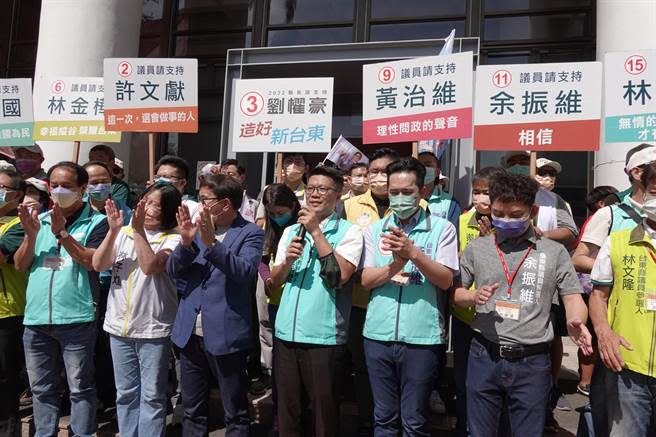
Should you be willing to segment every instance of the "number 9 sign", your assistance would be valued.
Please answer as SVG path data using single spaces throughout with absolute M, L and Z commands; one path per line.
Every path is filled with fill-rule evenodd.
M 131 75 L 132 71 L 132 67 L 130 63 L 126 61 L 124 61 L 118 64 L 118 72 L 121 77 L 128 77 Z
M 260 113 L 264 106 L 264 100 L 262 96 L 258 92 L 251 91 L 244 94 L 240 101 L 240 108 L 241 112 L 247 116 L 254 116 Z
M 395 76 L 395 70 L 391 67 L 387 66 L 380 69 L 378 74 L 378 78 L 381 83 L 386 84 L 390 83 L 394 80 Z
M 626 71 L 630 74 L 635 75 L 643 73 L 646 69 L 647 64 L 646 60 L 643 56 L 639 55 L 634 55 L 627 57 L 624 63 L 624 67 Z
M 56 94 L 60 94 L 64 91 L 65 87 L 65 83 L 61 80 L 56 80 L 52 85 L 52 92 Z

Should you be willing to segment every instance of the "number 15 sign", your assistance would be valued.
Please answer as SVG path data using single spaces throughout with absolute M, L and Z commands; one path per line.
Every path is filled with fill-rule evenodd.
M 333 93 L 333 78 L 284 78 L 282 79 L 244 79 L 235 81 L 230 130 L 230 149 L 235 152 L 326 152 L 330 150 L 331 144 Z

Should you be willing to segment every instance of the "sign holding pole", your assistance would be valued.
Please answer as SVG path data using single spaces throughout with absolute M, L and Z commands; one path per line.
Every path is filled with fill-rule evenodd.
M 73 144 L 73 152 L 72 161 L 76 163 L 80 162 L 79 161 L 80 145 L 80 141 L 74 141 Z
M 581 62 L 574 63 L 534 64 L 498 66 L 478 66 L 476 77 L 476 90 L 474 140 L 474 148 L 478 150 L 523 150 L 540 151 L 545 150 L 590 151 L 599 150 L 601 99 L 601 62 Z
M 305 153 L 328 152 L 331 147 L 333 96 L 333 78 L 281 78 L 279 79 L 245 79 L 235 80 L 232 118 L 230 122 L 229 149 L 235 152 L 300 152 Z
M 362 132 L 364 144 L 384 143 L 457 138 L 470 138 L 472 134 L 472 82 L 473 56 L 471 52 L 424 57 L 398 61 L 363 65 L 363 119 Z
M 155 177 L 155 153 L 156 137 L 156 133 L 150 132 L 148 135 L 148 145 L 149 167 L 149 177 L 152 182 Z
M 0 79 L 0 102 L 2 105 L 0 112 L 0 146 L 26 146 L 33 145 L 33 128 L 34 124 L 33 113 L 32 90 L 31 79 L 27 78 L 25 79 Z
M 656 66 L 656 51 L 607 52 L 604 59 L 605 137 L 606 143 L 621 142 L 635 142 L 656 141 L 656 82 L 655 78 Z

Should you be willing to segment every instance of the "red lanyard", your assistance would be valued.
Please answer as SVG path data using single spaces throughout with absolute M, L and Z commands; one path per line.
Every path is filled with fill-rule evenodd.
M 532 249 L 532 245 L 530 245 L 515 270 L 512 275 L 510 273 L 506 263 L 502 252 L 497 242 L 496 235 L 495 233 L 494 239 L 497 252 L 500 258 L 501 262 L 506 278 L 508 284 L 507 297 L 509 299 L 511 298 L 512 290 L 512 285 L 521 267 Z
M 652 259 L 652 260 L 656 265 L 656 256 L 653 251 L 649 248 L 647 248 L 647 250 Z

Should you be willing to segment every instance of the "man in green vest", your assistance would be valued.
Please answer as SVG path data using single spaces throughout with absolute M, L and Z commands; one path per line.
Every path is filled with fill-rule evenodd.
M 641 181 L 643 196 L 640 200 L 640 209 L 646 218 L 636 226 L 612 231 L 602 244 L 592 270 L 591 279 L 594 286 L 589 302 L 590 314 L 598 340 L 599 357 L 608 370 L 604 379 L 606 409 L 601 413 L 606 415 L 608 430 L 611 437 L 628 436 L 645 437 L 652 434 L 652 425 L 656 412 L 653 401 L 656 388 L 656 359 L 654 355 L 656 344 L 656 293 L 656 193 L 656 160 L 642 167 Z
M 392 214 L 372 224 L 365 232 L 365 255 L 362 285 L 371 292 L 364 329 L 364 349 L 374 400 L 374 431 L 376 436 L 395 436 L 399 435 L 428 436 L 428 402 L 437 371 L 439 358 L 444 351 L 445 339 L 444 322 L 438 294 L 448 290 L 458 269 L 457 237 L 455 227 L 445 219 L 432 215 L 419 205 L 425 177 L 425 167 L 413 157 L 391 163 L 386 169 L 389 189 L 389 203 Z
M 589 219 L 583 231 L 578 245 L 572 257 L 572 261 L 577 272 L 589 274 L 591 271 L 603 242 L 611 232 L 626 229 L 631 229 L 641 222 L 643 214 L 640 206 L 644 198 L 644 190 L 641 183 L 641 177 L 645 167 L 650 163 L 656 160 L 656 147 L 650 144 L 643 143 L 627 151 L 625 158 L 625 171 L 630 183 L 630 193 L 622 198 L 620 203 L 601 208 Z M 601 362 L 597 361 L 590 386 L 589 394 L 594 426 L 595 435 L 603 437 L 608 436 L 607 425 L 606 399 L 604 379 L 607 372 Z
M 16 270 L 29 272 L 24 323 L 25 327 L 24 340 L 26 363 L 33 399 L 36 436 L 49 436 L 57 433 L 61 397 L 64 391 L 61 385 L 61 372 L 65 368 L 70 394 L 72 431 L 77 436 L 89 436 L 96 432 L 96 393 L 94 377 L 93 355 L 96 336 L 94 298 L 92 290 L 97 289 L 98 274 L 93 271 L 91 260 L 96 248 L 100 245 L 108 229 L 106 218 L 83 200 L 89 174 L 80 166 L 71 162 L 59 162 L 48 171 L 53 209 L 39 215 L 22 204 L 19 208 L 19 216 L 26 235 L 14 256 Z
M 24 196 L 26 184 L 15 170 L 0 170 L 0 312 L 0 394 L 0 436 L 15 436 L 19 410 L 20 380 L 20 370 L 23 364 L 22 351 L 20 345 L 22 334 L 23 317 L 25 304 L 25 294 L 27 283 L 27 274 L 16 271 L 13 265 L 13 254 L 22 242 L 24 234 L 17 215 L 17 208 Z
M 461 207 L 455 198 L 449 193 L 444 191 L 442 186 L 438 181 L 441 174 L 440 163 L 436 155 L 429 151 L 420 152 L 418 158 L 426 169 L 426 174 L 424 184 L 424 198 L 428 203 L 428 207 L 432 215 L 446 219 L 458 228 L 458 220 L 461 213 Z
M 271 276 L 272 288 L 284 286 L 275 324 L 274 362 L 275 374 L 278 385 L 278 415 L 280 436 L 292 437 L 310 435 L 302 426 L 302 414 L 307 406 L 304 399 L 309 399 L 316 437 L 338 436 L 339 430 L 339 380 L 347 336 L 351 304 L 350 287 L 345 287 L 359 263 L 362 251 L 362 233 L 360 227 L 340 218 L 335 212 L 335 205 L 342 195 L 343 177 L 338 169 L 320 166 L 311 171 L 305 188 L 307 205 L 299 212 L 298 223 L 285 229 L 279 243 Z

